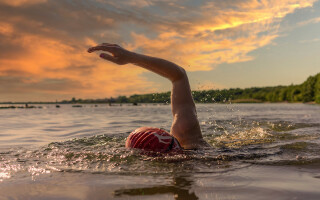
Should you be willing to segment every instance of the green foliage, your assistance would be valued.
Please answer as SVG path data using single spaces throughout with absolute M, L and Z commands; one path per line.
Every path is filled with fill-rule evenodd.
M 320 95 L 317 95 L 315 98 L 315 102 L 319 104 L 320 104 Z
M 225 89 L 221 90 L 211 90 L 193 91 L 192 93 L 195 103 L 212 103 L 219 102 L 223 103 L 232 102 L 291 102 L 307 102 L 314 101 L 320 104 L 320 73 L 314 76 L 311 76 L 303 83 L 299 85 L 282 86 L 268 87 L 255 87 L 242 89 L 238 88 Z M 94 100 L 90 99 L 85 100 L 73 98 L 69 101 L 63 101 L 62 103 L 133 103 L 163 103 L 167 104 L 170 103 L 170 92 L 166 92 L 162 93 L 144 94 L 138 95 L 136 94 L 129 97 L 124 96 L 120 96 L 116 98 L 112 98 L 98 99 Z
M 129 101 L 127 97 L 125 96 L 119 96 L 116 101 L 120 103 L 128 103 Z
M 166 92 L 164 93 L 157 93 L 151 94 L 133 95 L 128 98 L 128 99 L 130 103 L 170 103 L 170 92 Z
M 315 84 L 317 80 L 316 81 L 316 76 L 310 76 L 302 85 L 302 101 L 305 102 L 309 102 L 314 100 L 315 98 L 314 93 L 315 95 Z
M 316 81 L 314 86 L 314 90 L 315 102 L 319 104 L 320 104 L 320 73 L 315 76 L 316 77 Z

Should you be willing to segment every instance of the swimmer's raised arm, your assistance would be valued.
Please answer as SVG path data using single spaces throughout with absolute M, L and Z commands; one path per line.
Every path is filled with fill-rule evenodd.
M 101 52 L 100 57 L 107 60 L 120 65 L 128 64 L 129 63 L 137 65 L 169 79 L 172 83 L 171 104 L 173 117 L 174 117 L 170 133 L 178 140 L 183 148 L 190 149 L 205 147 L 209 146 L 203 139 L 197 116 L 196 109 L 192 96 L 188 78 L 185 70 L 181 67 L 169 61 L 159 58 L 153 57 L 131 52 L 115 44 L 104 43 L 102 44 L 88 49 L 89 53 L 96 51 L 105 51 L 112 54 L 102 53 Z
M 171 80 L 172 82 L 179 79 L 186 74 L 185 73 L 184 69 L 178 66 L 173 63 L 163 59 L 147 56 L 129 51 L 115 44 L 104 43 L 102 44 L 88 49 L 89 54 L 94 51 L 106 51 L 112 54 L 100 53 L 100 57 L 107 60 L 120 65 L 128 64 L 129 63 L 137 65 L 145 68 Z

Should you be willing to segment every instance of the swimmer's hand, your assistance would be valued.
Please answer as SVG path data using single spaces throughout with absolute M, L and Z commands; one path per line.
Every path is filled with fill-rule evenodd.
M 111 54 L 105 53 L 101 53 L 100 56 L 102 58 L 117 64 L 120 65 L 124 65 L 130 63 L 131 55 L 133 53 L 123 48 L 116 44 L 104 43 L 101 44 L 90 48 L 89 47 L 88 52 L 91 53 L 97 51 L 105 51 L 110 53 Z

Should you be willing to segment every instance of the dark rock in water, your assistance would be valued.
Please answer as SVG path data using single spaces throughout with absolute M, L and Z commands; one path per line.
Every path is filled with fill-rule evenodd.
M 74 105 L 71 107 L 82 107 L 82 105 Z
M 34 106 L 30 106 L 26 104 L 25 106 L 6 106 L 0 107 L 0 109 L 25 109 L 38 108 L 42 108 L 42 106 L 37 106 L 39 107 Z
M 0 107 L 0 109 L 14 109 L 18 107 L 13 106 L 7 106 L 5 107 Z
M 56 108 L 60 108 L 60 105 L 56 105 Z
M 29 108 L 27 109 L 32 108 L 37 108 L 34 106 L 30 106 L 27 104 L 25 104 L 25 107 L 17 107 L 20 108 Z
M 139 104 L 136 102 L 134 102 L 133 105 L 136 106 Z

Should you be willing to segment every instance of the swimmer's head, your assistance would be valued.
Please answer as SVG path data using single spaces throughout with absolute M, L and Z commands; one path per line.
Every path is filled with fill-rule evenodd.
M 126 141 L 126 147 L 129 148 L 136 148 L 148 151 L 164 153 L 166 153 L 183 150 L 182 149 L 178 141 L 172 136 L 167 132 L 159 128 L 141 127 L 132 132 L 128 137 Z

